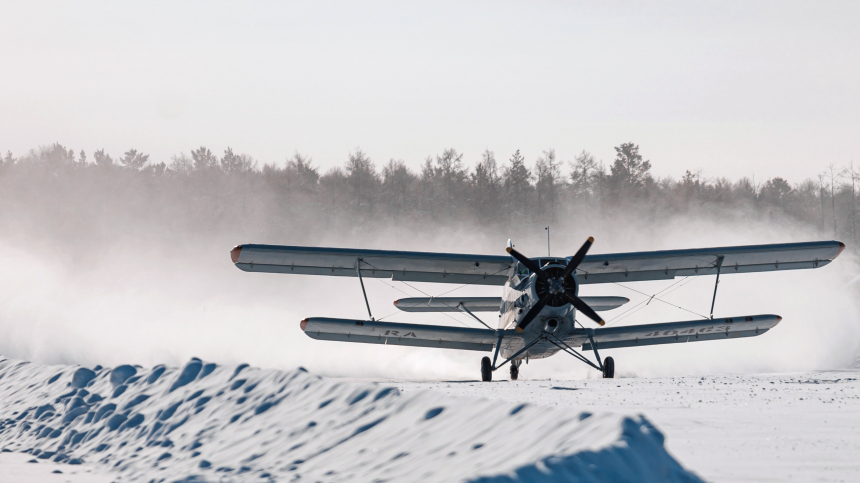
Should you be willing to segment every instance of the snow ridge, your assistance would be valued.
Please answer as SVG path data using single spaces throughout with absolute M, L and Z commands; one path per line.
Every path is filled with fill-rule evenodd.
M 571 414 L 562 409 L 487 400 L 459 399 L 428 390 L 403 396 L 394 386 L 337 382 L 308 374 L 304 369 L 289 371 L 255 369 L 246 365 L 222 366 L 193 359 L 180 369 L 157 366 L 148 370 L 128 364 L 111 369 L 40 365 L 6 359 L 0 361 L 0 446 L 5 451 L 22 451 L 59 462 L 103 465 L 123 481 L 276 481 L 302 478 L 314 481 L 460 481 L 499 482 L 566 481 L 588 482 L 641 481 L 700 482 L 698 477 L 684 469 L 664 448 L 663 435 L 644 418 L 610 414 Z

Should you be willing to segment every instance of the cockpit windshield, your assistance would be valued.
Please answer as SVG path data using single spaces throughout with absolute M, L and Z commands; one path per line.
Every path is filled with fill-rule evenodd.
M 518 262 L 516 266 L 516 273 L 517 275 L 520 279 L 525 278 L 529 276 L 531 272 L 530 271 L 526 266 L 521 263 Z

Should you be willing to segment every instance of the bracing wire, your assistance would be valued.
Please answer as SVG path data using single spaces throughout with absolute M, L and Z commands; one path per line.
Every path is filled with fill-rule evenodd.
M 400 282 L 418 292 L 432 299 L 437 298 L 457 290 L 473 284 L 485 277 L 483 276 L 475 278 L 476 279 L 472 282 L 467 283 L 454 288 L 434 297 L 426 292 L 402 280 Z M 452 316 L 446 312 L 436 308 L 436 311 L 447 317 L 468 328 L 471 328 L 459 319 Z M 408 296 L 412 295 L 384 281 L 380 278 L 372 277 L 377 281 Z M 376 270 L 382 271 L 369 262 L 364 261 L 362 262 Z M 506 268 L 496 272 L 490 275 L 496 275 L 509 269 Z M 446 303 L 442 303 L 449 308 L 456 309 L 456 306 L 452 306 Z M 384 319 L 398 312 L 394 312 L 382 318 Z
M 617 282 L 612 282 L 617 285 L 640 294 L 648 298 L 615 317 L 609 323 L 615 323 L 631 315 L 650 303 L 651 300 L 656 300 L 660 302 L 701 317 L 704 319 L 709 319 L 708 317 L 680 306 L 656 297 L 661 294 L 667 295 L 673 291 L 692 281 L 691 277 L 687 276 L 658 292 L 651 295 L 621 284 Z

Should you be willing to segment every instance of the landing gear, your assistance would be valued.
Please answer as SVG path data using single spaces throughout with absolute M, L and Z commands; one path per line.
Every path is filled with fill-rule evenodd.
M 518 379 L 519 368 L 520 362 L 512 362 L 510 366 L 510 377 L 512 381 L 514 381 Z
M 606 357 L 603 362 L 603 378 L 614 378 L 614 359 L 611 357 Z
M 492 380 L 492 366 L 491 361 L 489 357 L 483 357 L 481 361 L 481 371 L 482 381 L 488 382 Z

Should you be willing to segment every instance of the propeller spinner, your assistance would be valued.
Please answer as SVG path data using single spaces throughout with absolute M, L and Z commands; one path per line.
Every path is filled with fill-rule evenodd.
M 575 294 L 575 285 L 571 276 L 574 270 L 580 265 L 594 241 L 594 237 L 589 237 L 560 274 L 558 269 L 545 271 L 536 263 L 511 247 L 507 247 L 506 251 L 538 277 L 537 283 L 543 284 L 543 295 L 518 324 L 516 329 L 518 333 L 522 333 L 524 329 L 543 309 L 550 302 L 560 299 L 568 301 L 578 310 L 602 326 L 606 323 L 600 316 Z

